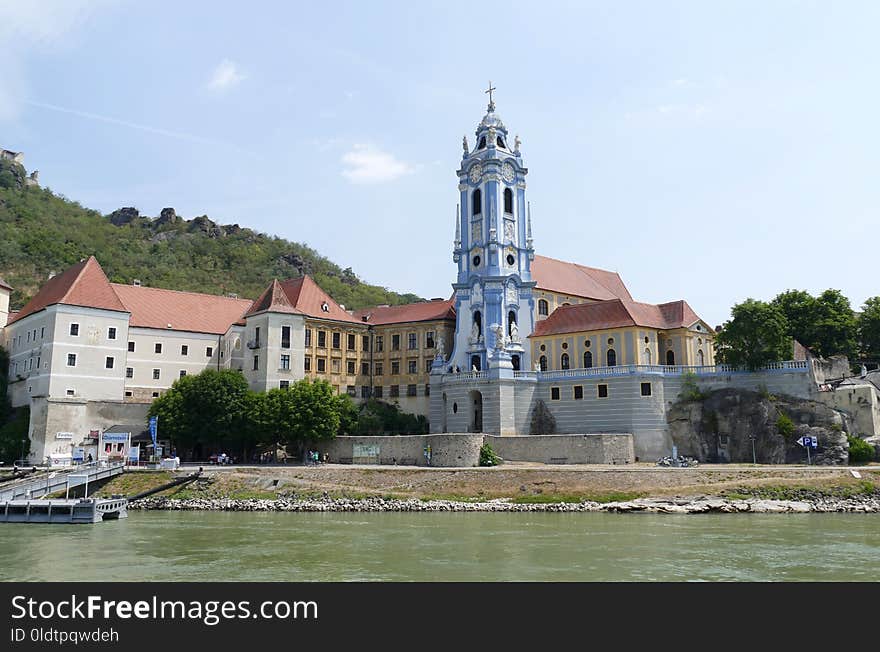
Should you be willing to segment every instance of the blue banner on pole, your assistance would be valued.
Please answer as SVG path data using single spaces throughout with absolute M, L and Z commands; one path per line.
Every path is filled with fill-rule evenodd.
M 158 416 L 152 416 L 149 420 L 149 429 L 154 449 L 155 452 L 157 445 L 157 438 L 158 420 Z

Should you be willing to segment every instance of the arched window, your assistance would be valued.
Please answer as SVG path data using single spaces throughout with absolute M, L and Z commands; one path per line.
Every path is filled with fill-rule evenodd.
M 481 214 L 482 210 L 481 190 L 479 188 L 474 191 L 472 197 L 472 214 L 475 215 Z
M 482 336 L 482 327 L 481 312 L 478 310 L 473 313 L 473 323 L 475 328 L 472 327 L 472 334 L 476 334 L 478 336 Z
M 513 355 L 511 358 L 513 369 L 515 371 L 519 371 L 520 369 L 520 356 L 518 355 Z
M 704 359 L 704 354 L 702 350 L 698 350 L 697 355 L 697 364 L 698 366 L 702 366 L 705 364 Z
M 650 348 L 646 348 L 644 352 L 644 356 L 645 364 L 650 365 L 652 364 L 652 356 Z
M 504 212 L 508 214 L 513 214 L 513 196 L 511 188 L 505 188 L 504 193 L 504 200 L 503 198 L 504 206 Z
M 560 363 L 561 365 L 561 369 L 566 370 L 570 368 L 569 360 L 569 356 L 566 352 L 561 355 Z
M 478 149 L 484 149 L 486 146 L 486 139 L 484 135 L 480 140 L 478 145 Z
M 540 299 L 538 303 L 538 309 L 539 315 L 544 315 L 544 316 L 548 315 L 548 302 L 544 299 Z
M 511 309 L 508 313 L 508 335 L 512 337 L 512 326 L 517 323 L 516 316 L 516 312 Z
M 583 355 L 583 368 L 591 368 L 593 365 L 593 357 L 591 351 L 586 351 Z
M 540 370 L 543 371 L 547 371 L 547 360 L 546 356 L 542 355 L 539 360 Z
M 505 148 L 505 144 L 501 136 L 496 137 L 496 143 L 498 147 Z
M 672 350 L 668 350 L 666 356 L 666 365 L 672 366 L 675 365 L 675 355 L 673 351 Z
M 616 357 L 616 353 L 614 349 L 609 349 L 606 356 L 607 360 L 607 366 L 610 367 L 616 366 L 617 362 Z

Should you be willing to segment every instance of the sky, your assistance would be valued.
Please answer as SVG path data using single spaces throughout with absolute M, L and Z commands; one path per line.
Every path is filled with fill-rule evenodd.
M 840 289 L 858 309 L 867 297 L 880 294 L 876 271 L 880 154 L 878 62 L 880 2 L 502 2 L 272 2 L 89 0 L 0 0 L 0 147 L 24 152 L 27 170 L 39 169 L 41 184 L 104 214 L 129 205 L 152 217 L 169 206 L 188 219 L 201 215 L 307 244 L 367 282 L 427 297 L 448 297 L 455 275 L 452 248 L 462 134 L 470 138 L 486 110 L 488 82 L 493 82 L 498 116 L 522 139 L 536 253 L 619 272 L 636 300 L 656 303 L 683 298 L 712 326 L 726 321 L 732 305 L 749 297 L 766 300 L 787 289 Z

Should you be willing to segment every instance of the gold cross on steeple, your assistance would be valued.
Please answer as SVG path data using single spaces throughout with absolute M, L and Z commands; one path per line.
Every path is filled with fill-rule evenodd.
M 491 80 L 489 83 L 489 88 L 484 92 L 489 94 L 490 98 L 489 105 L 489 112 L 494 111 L 495 107 L 492 92 L 497 89 L 492 86 Z

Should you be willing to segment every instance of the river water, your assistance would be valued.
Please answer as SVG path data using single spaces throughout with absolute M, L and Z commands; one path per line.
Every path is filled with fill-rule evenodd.
M 876 581 L 880 560 L 880 516 L 863 514 L 707 515 L 500 513 L 269 513 L 132 511 L 128 519 L 89 525 L 0 524 L 0 580 L 14 581 L 509 581 Z

